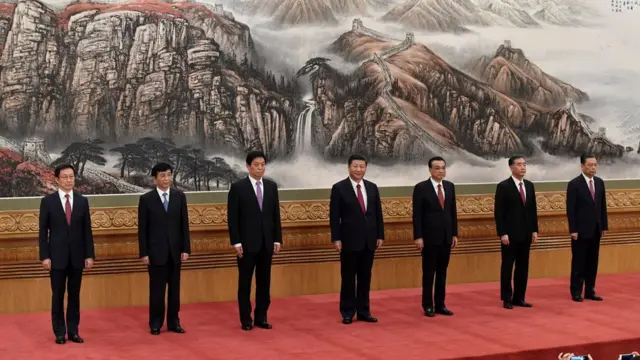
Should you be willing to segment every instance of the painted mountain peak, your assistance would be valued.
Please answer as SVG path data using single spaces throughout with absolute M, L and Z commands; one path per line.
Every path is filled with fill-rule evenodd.
M 102 188 L 117 192 L 137 192 L 148 186 L 148 170 L 155 160 L 171 161 L 177 171 L 177 184 L 187 190 L 209 189 L 230 182 L 239 173 L 219 158 L 207 158 L 213 149 L 219 154 L 243 154 L 250 150 L 263 150 L 271 159 L 285 156 L 290 151 L 296 117 L 297 81 L 266 69 L 255 49 L 249 27 L 235 20 L 231 14 L 220 7 L 188 2 L 167 2 L 148 0 L 109 4 L 84 2 L 73 3 L 58 12 L 35 0 L 20 0 L 15 5 L 8 23 L 0 15 L 0 43 L 4 43 L 0 63 L 0 126 L 6 151 L 15 153 L 5 159 L 49 165 L 65 161 L 80 165 L 80 175 L 92 184 L 103 183 Z M 64 149 L 52 164 L 39 156 L 27 156 L 35 140 L 39 149 Z M 108 156 L 119 158 L 113 172 L 95 169 L 106 165 Z M 45 187 L 33 187 L 34 194 Z
M 452 66 L 426 46 L 414 42 L 411 32 L 402 43 L 393 43 L 378 37 L 360 23 L 354 29 L 341 35 L 328 49 L 347 61 L 360 63 L 359 68 L 351 74 L 345 75 L 332 67 L 326 58 L 311 59 L 298 75 L 310 74 L 318 111 L 322 124 L 318 139 L 325 139 L 325 153 L 340 156 L 357 151 L 382 159 L 416 159 L 446 152 L 461 152 L 469 158 L 475 156 L 486 158 L 510 156 L 515 153 L 529 154 L 533 149 L 531 139 L 540 137 L 543 150 L 551 154 L 573 156 L 588 151 L 616 158 L 623 154 L 624 148 L 611 142 L 601 134 L 594 134 L 575 110 L 574 102 L 564 103 L 568 98 L 587 99 L 586 94 L 546 74 L 525 58 L 521 51 L 504 46 L 496 52 L 496 58 L 486 64 L 484 74 L 496 81 L 492 83 L 479 80 Z

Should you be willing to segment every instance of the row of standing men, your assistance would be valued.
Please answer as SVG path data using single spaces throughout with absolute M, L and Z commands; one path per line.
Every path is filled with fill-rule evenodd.
M 238 303 L 241 328 L 248 331 L 255 327 L 271 329 L 267 314 L 271 303 L 270 290 L 272 257 L 283 247 L 278 188 L 276 183 L 264 177 L 267 157 L 256 150 L 246 156 L 247 177 L 233 183 L 228 193 L 227 214 L 230 241 L 236 254 L 238 273 Z M 39 217 L 39 252 L 42 266 L 50 272 L 52 295 L 52 325 L 56 343 L 85 342 L 79 334 L 80 310 L 80 290 L 83 271 L 92 268 L 95 256 L 88 199 L 75 190 L 75 168 L 65 163 L 53 171 L 60 190 L 42 198 Z M 371 314 L 369 297 L 372 269 L 376 250 L 384 244 L 384 225 L 381 198 L 377 185 L 365 179 L 368 162 L 365 156 L 354 154 L 348 160 L 348 177 L 332 186 L 329 213 L 332 244 L 339 253 L 341 268 L 341 284 L 339 310 L 344 324 L 351 324 L 354 319 L 375 324 L 378 320 Z M 166 319 L 167 331 L 186 333 L 179 320 L 181 266 L 191 254 L 187 200 L 183 192 L 172 187 L 172 167 L 160 162 L 150 171 L 157 187 L 140 196 L 138 208 L 138 238 L 140 259 L 147 266 L 149 277 L 149 327 L 151 335 L 159 335 Z M 447 269 L 452 249 L 459 245 L 455 185 L 446 179 L 446 160 L 435 156 L 428 163 L 430 178 L 415 185 L 413 192 L 413 229 L 415 245 L 422 253 L 422 306 L 425 316 L 454 315 L 445 303 Z M 537 204 L 534 184 L 525 178 L 527 161 L 519 155 L 508 159 L 511 176 L 497 185 L 495 195 L 494 217 L 502 255 L 500 291 L 504 309 L 533 306 L 525 300 L 531 246 L 538 242 Z M 570 282 L 570 294 L 573 301 L 581 302 L 585 299 L 603 301 L 595 292 L 600 239 L 608 229 L 605 185 L 602 179 L 596 176 L 597 158 L 591 155 L 581 155 L 581 174 L 568 183 L 566 198 L 566 208 L 570 233 L 572 254 Z M 253 312 L 250 299 L 251 285 L 254 272 L 256 281 L 255 308 Z M 66 286 L 68 295 L 66 318 L 63 306 Z M 165 313 L 165 293 L 168 297 Z

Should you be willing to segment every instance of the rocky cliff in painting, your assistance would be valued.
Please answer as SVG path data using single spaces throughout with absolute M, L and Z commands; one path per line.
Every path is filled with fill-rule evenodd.
M 73 3 L 58 14 L 36 0 L 20 0 L 15 6 L 9 28 L 0 15 L 0 41 L 5 40 L 2 52 L 0 87 L 2 117 L 0 126 L 13 136 L 19 138 L 36 135 L 46 139 L 49 146 L 64 145 L 77 139 L 97 138 L 110 143 L 120 143 L 146 136 L 168 137 L 187 140 L 191 143 L 236 153 L 259 148 L 274 158 L 286 154 L 292 139 L 292 128 L 296 113 L 294 101 L 295 84 L 264 69 L 256 53 L 249 28 L 233 19 L 231 14 L 220 9 L 189 2 L 164 2 L 149 0 L 115 4 Z
M 481 80 L 488 83 L 495 89 L 510 96 L 542 106 L 559 106 L 564 104 L 568 101 L 579 103 L 589 100 L 588 94 L 546 73 L 527 58 L 521 49 L 512 48 L 510 40 L 506 42 L 499 47 L 493 57 L 482 57 L 469 66 L 469 71 Z
M 311 59 L 298 75 L 310 74 L 319 116 L 322 120 L 323 132 L 318 137 L 326 142 L 325 152 L 339 157 L 354 151 L 360 151 L 377 158 L 415 159 L 440 153 L 447 149 L 459 148 L 485 158 L 504 157 L 517 153 L 527 154 L 531 152 L 533 140 L 541 138 L 542 149 L 552 154 L 574 156 L 586 151 L 600 154 L 605 157 L 620 157 L 625 149 L 613 143 L 601 134 L 594 134 L 575 110 L 573 102 L 589 99 L 585 93 L 546 74 L 525 58 L 521 50 L 501 47 L 493 59 L 480 62 L 476 68 L 488 83 L 481 81 L 450 65 L 427 47 L 413 42 L 413 34 L 408 33 L 404 42 L 396 44 L 375 38 L 359 24 L 351 31 L 343 34 L 331 45 L 330 50 L 347 60 L 361 64 L 357 71 L 349 75 L 345 75 L 332 68 L 326 58 Z M 567 98 L 571 101 L 564 106 Z

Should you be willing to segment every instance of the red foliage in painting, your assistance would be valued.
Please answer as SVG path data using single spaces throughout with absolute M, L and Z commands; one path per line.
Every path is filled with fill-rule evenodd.
M 70 17 L 76 14 L 87 11 L 97 10 L 102 13 L 122 11 L 136 11 L 155 16 L 164 14 L 179 18 L 183 18 L 183 10 L 196 9 L 205 13 L 209 16 L 213 17 L 214 13 L 204 5 L 187 2 L 174 4 L 155 0 L 137 0 L 124 3 L 116 4 L 82 3 L 78 3 L 69 5 L 59 14 L 60 24 L 65 28 L 67 28 Z

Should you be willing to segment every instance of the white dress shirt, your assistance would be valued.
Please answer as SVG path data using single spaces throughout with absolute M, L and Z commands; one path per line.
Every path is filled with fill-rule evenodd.
M 441 185 L 441 189 L 443 196 L 443 200 L 445 197 L 445 192 L 444 187 L 441 181 L 440 183 L 436 182 L 433 178 L 430 178 L 430 180 L 434 188 L 436 195 L 438 194 L 438 185 Z
M 355 181 L 350 177 L 349 178 L 357 198 L 357 185 L 359 184 L 361 185 L 360 188 L 364 200 L 365 210 L 368 208 L 367 195 L 366 189 L 362 180 L 359 183 Z
M 263 199 L 264 201 L 264 183 L 262 180 L 262 178 L 257 180 L 250 176 L 248 176 L 249 179 L 252 185 L 254 192 L 256 195 L 257 197 L 257 183 L 260 182 L 261 189 L 262 191 Z M 242 247 L 242 244 L 240 243 L 236 244 L 235 243 L 234 247 Z M 280 244 L 280 242 L 274 242 L 274 244 Z
M 67 198 L 66 200 L 66 195 L 69 195 L 69 200 L 71 207 L 72 211 L 73 209 L 73 191 L 67 193 L 62 190 L 59 189 L 58 192 L 60 198 L 62 203 L 63 209 L 65 209 Z
M 522 189 L 525 196 L 525 200 L 527 199 L 527 195 L 526 186 L 524 182 L 524 179 L 520 180 L 519 180 L 513 176 L 510 178 L 512 178 L 516 185 L 518 192 L 520 191 L 520 183 L 522 183 Z

